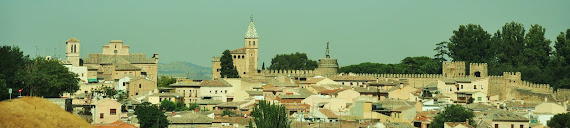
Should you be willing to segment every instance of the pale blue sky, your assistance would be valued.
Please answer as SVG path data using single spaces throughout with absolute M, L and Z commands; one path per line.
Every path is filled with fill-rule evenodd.
M 176 61 L 187 61 L 203 66 L 211 66 L 211 57 L 220 55 L 223 50 L 243 47 L 243 39 L 250 15 L 254 15 L 255 24 L 260 37 L 259 42 L 260 64 L 265 61 L 269 65 L 271 58 L 278 54 L 297 52 L 307 53 L 312 60 L 324 57 L 325 43 L 331 42 L 331 56 L 338 59 L 341 66 L 366 62 L 395 63 L 408 56 L 433 56 L 435 43 L 448 40 L 454 30 L 460 25 L 471 23 L 479 24 L 492 35 L 506 23 L 512 21 L 523 23 L 527 31 L 531 24 L 540 24 L 547 29 L 546 38 L 553 40 L 560 32 L 570 28 L 570 1 L 566 0 L 541 1 L 517 0 L 497 1 L 493 0 L 475 1 L 454 0 L 450 1 L 382 1 L 378 0 L 360 1 L 333 0 L 273 1 L 264 0 L 244 1 L 239 0 L 223 1 L 111 1 L 104 0 L 96 1 L 58 0 L 54 1 L 36 0 L 1 0 L 0 5 L 0 45 L 18 45 L 25 53 L 35 56 L 37 50 L 40 55 L 57 55 L 64 58 L 65 41 L 71 37 L 75 37 L 81 40 L 81 56 L 86 57 L 88 53 L 101 53 L 101 46 L 112 40 L 123 40 L 125 44 L 131 45 L 131 53 L 146 53 L 149 57 L 154 53 L 159 53 L 161 64 Z

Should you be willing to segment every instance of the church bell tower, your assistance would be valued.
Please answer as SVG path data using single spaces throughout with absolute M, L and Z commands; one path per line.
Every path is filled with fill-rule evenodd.
M 73 66 L 80 66 L 80 41 L 74 37 L 72 37 L 66 41 L 66 57 L 67 61 L 69 61 L 72 65 Z
M 246 64 L 245 71 L 247 73 L 242 75 L 248 76 L 253 73 L 257 73 L 258 67 L 258 45 L 259 47 L 258 35 L 254 24 L 253 17 L 250 17 L 250 22 L 247 28 L 244 38 L 245 42 L 246 55 L 245 58 L 246 59 L 245 66 Z

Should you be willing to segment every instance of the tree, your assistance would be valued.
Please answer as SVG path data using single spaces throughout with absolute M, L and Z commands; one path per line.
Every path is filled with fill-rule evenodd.
M 196 108 L 200 110 L 200 108 L 198 104 L 196 103 L 190 103 L 188 109 L 191 110 L 195 110 Z
M 262 70 L 265 70 L 265 63 L 263 61 L 262 66 Z
M 567 29 L 566 33 L 562 32 L 558 35 L 555 42 L 555 46 L 554 46 L 556 50 L 555 53 L 555 55 L 563 60 L 564 64 L 570 64 L 570 29 Z
M 437 52 L 434 56 L 434 59 L 438 60 L 440 63 L 444 63 L 443 62 L 448 60 L 444 58 L 446 57 L 445 56 L 449 54 L 448 50 L 447 49 L 448 42 L 444 41 L 436 44 L 436 48 L 433 50 Z
M 468 100 L 467 104 L 469 104 L 473 103 L 475 99 L 472 97 L 471 96 Z
M 172 111 L 176 109 L 176 104 L 173 102 L 169 100 L 163 100 L 162 102 L 161 100 L 160 107 L 161 110 Z
M 225 50 L 223 53 L 221 58 L 220 59 L 220 63 L 221 69 L 220 74 L 222 77 L 233 78 L 238 78 L 239 76 L 237 70 L 234 65 L 233 63 L 233 59 L 231 54 L 229 50 Z
M 97 89 L 97 91 L 98 93 L 103 94 L 107 97 L 110 98 L 115 98 L 115 94 L 116 95 L 119 93 L 113 88 L 108 86 L 104 86 Z
M 409 65 L 410 69 L 411 70 L 407 73 L 412 74 L 413 74 L 415 73 L 414 68 L 414 66 L 418 63 L 411 57 L 407 57 L 405 58 L 400 62 L 403 64 Z
M 429 57 L 423 56 L 418 57 L 408 57 L 404 59 L 398 64 L 386 64 L 366 62 L 355 65 L 344 66 L 339 69 L 339 72 L 348 73 L 352 72 L 353 73 L 360 73 L 383 74 L 404 74 L 408 73 L 427 74 L 434 74 L 441 73 L 441 63 L 437 60 Z M 411 68 L 413 68 L 413 73 L 411 69 Z
M 24 89 L 22 90 L 22 94 L 27 94 L 31 96 L 52 97 L 60 97 L 64 93 L 75 93 L 79 88 L 78 84 L 79 82 L 79 78 L 77 78 L 77 74 L 70 72 L 68 68 L 64 67 L 59 61 L 55 60 L 47 60 L 41 57 L 38 57 L 33 60 L 21 70 L 16 71 L 16 80 L 21 82 L 24 84 L 20 87 Z
M 177 101 L 176 104 L 175 110 L 178 111 L 183 111 L 188 110 L 188 107 L 186 107 L 185 103 L 181 101 Z
M 449 51 L 449 57 L 456 61 L 465 61 L 466 63 L 479 62 L 487 62 L 494 57 L 493 51 L 491 45 L 490 39 L 490 35 L 479 25 L 471 24 L 466 25 L 460 25 L 458 30 L 454 30 L 447 47 Z
M 297 53 L 285 54 L 278 54 L 273 58 L 272 59 L 269 69 L 274 70 L 312 70 L 318 67 L 318 63 L 316 61 L 308 59 L 307 55 L 304 53 L 295 52 Z
M 511 22 L 506 24 L 502 27 L 502 31 L 497 31 L 496 38 L 495 36 L 497 42 L 496 42 L 500 49 L 497 50 L 497 56 L 498 62 L 515 66 L 522 64 L 524 50 L 525 48 L 524 40 L 525 30 L 523 25 L 519 23 L 513 22 Z
M 158 78 L 157 85 L 158 83 L 158 87 L 169 87 L 171 84 L 176 83 L 176 78 L 170 77 L 165 75 L 162 75 Z
M 570 127 L 570 113 L 560 113 L 562 114 L 557 114 L 552 117 L 547 123 L 548 126 L 552 128 L 566 128 Z
M 234 112 L 227 109 L 224 109 L 222 113 L 222 116 L 227 116 L 225 115 L 232 116 L 236 114 Z
M 550 48 L 551 41 L 547 39 L 546 40 L 544 36 L 546 29 L 541 26 L 537 24 L 533 25 L 532 24 L 529 30 L 529 31 L 525 37 L 525 42 L 524 57 L 525 61 L 524 63 L 525 65 L 529 65 L 538 66 L 542 68 L 547 65 L 550 59 L 550 55 L 552 50 L 551 46 Z
M 135 113 L 133 114 L 137 115 L 137 119 L 139 120 L 140 126 L 142 128 L 161 128 L 168 127 L 168 121 L 166 115 L 160 110 L 158 106 L 154 105 L 152 105 L 148 102 L 145 102 L 140 105 L 138 105 L 135 109 Z
M 1 46 L 0 49 L 0 60 L 2 60 L 2 63 L 0 63 L 0 91 L 2 91 L 6 92 L 9 88 L 13 88 L 11 89 L 16 90 L 24 87 L 21 80 L 17 79 L 16 72 L 23 69 L 29 62 L 30 61 L 28 56 L 24 56 L 23 52 L 16 46 Z M 10 97 L 8 93 L 0 93 L 0 101 L 5 99 L 9 99 L 9 97 Z M 12 92 L 12 97 L 14 97 L 18 95 L 17 91 Z
M 474 113 L 466 108 L 460 105 L 454 105 L 454 104 L 446 107 L 445 106 L 445 110 L 437 115 L 435 117 L 433 121 L 430 126 L 430 128 L 443 128 L 445 122 L 464 122 L 468 119 L 470 120 L 469 123 L 471 125 L 475 124 L 473 122 Z
M 264 100 L 260 101 L 259 101 L 257 105 L 253 108 L 253 110 L 250 114 L 254 117 L 254 121 L 257 128 L 288 128 L 290 127 L 290 123 L 288 120 L 288 116 L 284 106 L 270 103 L 270 102 Z

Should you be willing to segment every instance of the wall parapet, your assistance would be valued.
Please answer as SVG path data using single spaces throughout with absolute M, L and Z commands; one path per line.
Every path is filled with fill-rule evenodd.
M 379 78 L 433 78 L 431 79 L 441 78 L 444 76 L 440 74 L 377 74 L 361 73 L 357 73 L 354 75 L 359 76 L 367 76 Z M 348 73 L 351 74 L 353 73 Z

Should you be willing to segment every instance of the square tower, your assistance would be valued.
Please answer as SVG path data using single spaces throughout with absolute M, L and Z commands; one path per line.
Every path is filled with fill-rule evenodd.
M 488 75 L 488 70 L 487 66 L 488 67 L 487 63 L 470 63 L 469 71 L 469 75 L 471 76 L 480 77 L 487 77 Z
M 456 77 L 465 76 L 465 62 L 461 61 L 455 61 L 451 62 L 443 62 L 442 67 L 442 75 L 445 77 L 453 78 Z

